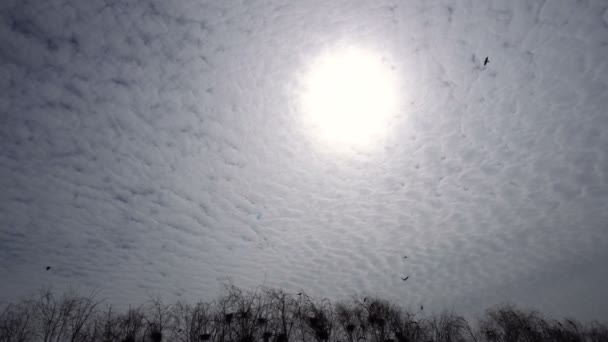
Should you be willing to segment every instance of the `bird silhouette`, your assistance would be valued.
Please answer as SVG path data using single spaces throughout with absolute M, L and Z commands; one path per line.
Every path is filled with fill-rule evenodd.
M 420 308 L 421 312 L 424 308 L 423 305 L 421 305 Z
M 302 292 L 301 292 L 297 294 L 298 296 L 302 295 Z
M 409 276 L 408 276 L 404 278 L 400 278 L 404 281 L 405 281 L 409 279 Z
M 47 271 L 51 269 L 51 267 L 50 266 L 46 266 L 46 269 Z
M 485 66 L 489 63 L 489 59 L 487 56 L 484 61 L 484 66 Z
M 363 300 L 365 303 L 367 301 L 367 297 L 366 296 Z
M 408 257 L 407 256 L 403 256 L 403 259 L 407 259 Z

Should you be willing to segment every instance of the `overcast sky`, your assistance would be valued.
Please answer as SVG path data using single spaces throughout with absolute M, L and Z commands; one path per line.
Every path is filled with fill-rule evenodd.
M 49 1 L 2 0 L 0 8 L 0 301 L 11 300 L 49 285 L 57 289 L 98 287 L 111 304 L 141 304 L 149 294 L 161 294 L 168 300 L 214 299 L 225 281 L 249 288 L 262 284 L 336 299 L 367 293 L 436 311 L 450 309 L 471 314 L 505 301 L 536 308 L 550 315 L 608 320 L 608 2 L 603 0 L 497 1 L 186 1 Z M 398 107 L 365 144 L 341 145 L 330 143 L 306 124 L 302 101 L 306 76 L 322 55 L 336 56 L 350 48 L 368 55 L 389 70 Z

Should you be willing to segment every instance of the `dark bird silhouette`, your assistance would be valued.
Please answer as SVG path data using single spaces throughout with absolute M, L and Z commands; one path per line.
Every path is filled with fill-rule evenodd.
M 484 66 L 485 66 L 489 63 L 489 59 L 487 56 L 484 61 Z
M 298 296 L 302 295 L 302 292 L 301 292 L 297 294 Z
M 409 279 L 409 276 L 408 276 L 404 278 L 400 278 L 404 281 L 405 281 Z
M 363 300 L 365 303 L 367 301 L 367 297 L 366 296 Z
M 420 308 L 421 312 L 424 308 L 423 305 L 421 305 Z
M 51 267 L 50 266 L 46 266 L 46 269 L 47 271 L 51 269 Z
M 403 256 L 403 259 L 407 259 L 408 257 L 407 256 Z

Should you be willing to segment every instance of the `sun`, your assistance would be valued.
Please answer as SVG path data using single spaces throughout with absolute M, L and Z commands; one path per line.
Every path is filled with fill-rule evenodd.
M 352 47 L 323 54 L 313 61 L 304 78 L 303 91 L 301 97 L 301 108 L 307 130 L 319 141 L 338 149 L 360 149 L 372 147 L 376 142 L 387 134 L 390 118 L 397 113 L 397 89 L 394 71 L 382 57 L 371 52 Z

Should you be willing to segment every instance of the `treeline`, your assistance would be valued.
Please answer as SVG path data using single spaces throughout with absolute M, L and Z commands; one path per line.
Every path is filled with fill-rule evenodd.
M 38 297 L 3 305 L 0 315 L 0 342 L 26 342 L 33 341 L 56 342 L 162 342 L 341 342 L 520 342 L 608 342 L 608 327 L 597 322 L 584 324 L 566 319 L 561 321 L 546 319 L 536 312 L 522 310 L 509 306 L 502 306 L 488 310 L 483 318 L 471 325 L 463 317 L 453 313 L 422 315 L 421 311 L 411 312 L 380 298 L 368 298 L 333 303 L 326 299 L 314 299 L 304 293 L 291 295 L 280 289 L 262 288 L 255 291 L 244 291 L 233 285 L 227 285 L 223 294 L 214 302 L 164 304 L 160 298 L 152 299 L 141 306 L 118 312 L 103 304 L 95 292 L 85 296 L 72 293 L 56 296 L 50 291 L 43 291 Z

